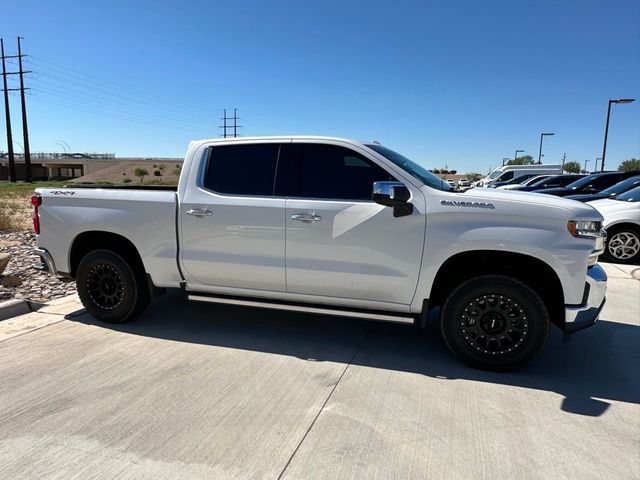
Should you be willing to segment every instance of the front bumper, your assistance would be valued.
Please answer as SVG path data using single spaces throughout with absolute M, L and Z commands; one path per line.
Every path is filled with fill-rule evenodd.
M 576 306 L 573 305 L 565 307 L 565 317 L 564 334 L 570 334 L 588 327 L 595 323 L 605 303 L 605 297 L 607 285 L 607 278 L 606 274 L 600 265 L 596 264 L 588 268 L 587 272 L 585 292 L 585 298 L 582 305 Z
M 55 276 L 57 275 L 57 270 L 53 258 L 47 250 L 42 248 L 36 247 L 33 252 L 40 257 L 41 263 L 34 265 L 34 269 L 35 268 L 42 271 L 46 271 Z

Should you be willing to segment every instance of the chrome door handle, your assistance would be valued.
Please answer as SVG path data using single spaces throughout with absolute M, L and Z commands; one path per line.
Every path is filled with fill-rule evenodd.
M 213 212 L 207 209 L 190 209 L 186 211 L 186 214 L 199 217 L 212 216 Z
M 298 214 L 293 214 L 289 217 L 293 220 L 302 221 L 300 222 L 308 223 L 317 222 L 321 220 L 321 216 L 313 214 L 305 213 L 302 213 Z

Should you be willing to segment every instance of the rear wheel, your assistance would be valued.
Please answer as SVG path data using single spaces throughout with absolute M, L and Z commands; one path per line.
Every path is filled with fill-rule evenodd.
M 442 310 L 441 321 L 441 328 L 444 340 L 450 350 L 467 364 L 479 368 L 498 370 L 508 369 L 520 366 L 530 361 L 542 350 L 548 336 L 550 321 L 548 311 L 538 294 L 524 283 L 506 276 L 496 275 L 488 275 L 471 279 L 458 286 L 446 300 Z
M 79 297 L 88 312 L 96 318 L 105 322 L 120 323 L 129 320 L 145 309 L 150 300 L 145 281 L 144 272 L 141 272 L 119 255 L 109 250 L 102 249 L 90 252 L 81 260 L 77 270 L 76 280 Z
M 632 264 L 640 262 L 640 229 L 629 226 L 622 226 L 618 227 L 613 227 L 608 231 L 605 251 L 603 255 L 603 259 L 615 263 L 630 263 Z

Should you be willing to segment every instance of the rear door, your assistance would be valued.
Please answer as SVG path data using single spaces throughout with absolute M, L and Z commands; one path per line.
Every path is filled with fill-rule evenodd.
M 186 190 L 179 214 L 181 225 L 181 261 L 188 288 L 206 291 L 220 291 L 220 287 L 275 291 L 285 291 L 285 225 L 284 221 L 285 198 L 274 196 L 275 178 L 281 146 L 281 142 L 254 144 L 227 144 L 209 147 L 197 175 Z
M 425 215 L 415 210 L 412 215 L 394 218 L 392 209 L 374 203 L 371 199 L 373 182 L 378 181 L 395 180 L 394 176 L 362 153 L 344 146 L 316 143 L 291 143 L 288 194 L 286 213 L 286 243 L 287 293 L 340 298 L 343 305 L 349 305 L 351 300 L 384 302 L 408 305 L 413 298 L 420 268 L 425 228 Z M 423 195 L 413 187 L 416 195 Z

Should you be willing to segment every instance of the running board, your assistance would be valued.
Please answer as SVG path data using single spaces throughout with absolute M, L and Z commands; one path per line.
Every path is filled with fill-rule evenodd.
M 414 324 L 414 317 L 410 315 L 366 310 L 343 309 L 314 305 L 313 306 L 299 303 L 290 303 L 253 300 L 236 297 L 195 294 L 188 294 L 188 300 L 194 301 L 235 305 L 258 308 L 272 309 L 316 314 L 338 316 L 399 323 L 410 324 Z

